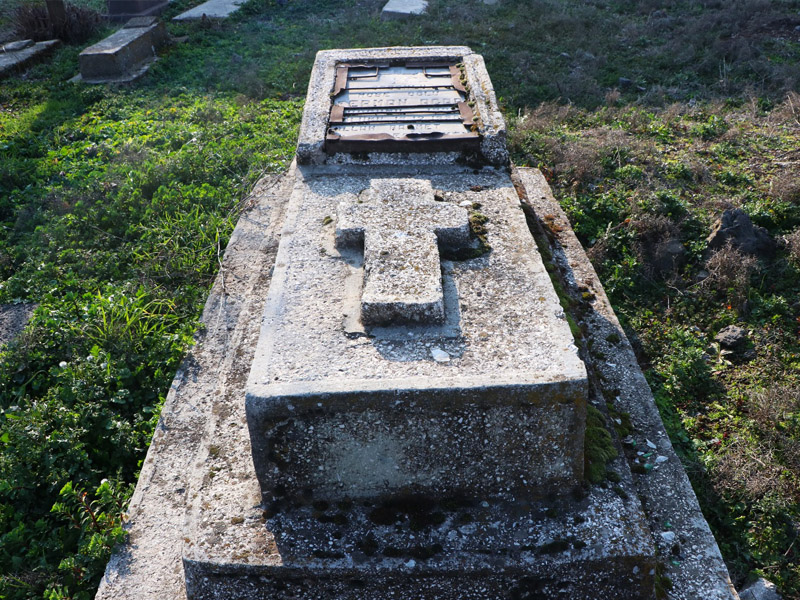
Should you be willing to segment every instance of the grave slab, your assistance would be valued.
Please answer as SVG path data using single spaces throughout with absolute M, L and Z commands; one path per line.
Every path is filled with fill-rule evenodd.
M 161 13 L 169 4 L 168 0 L 107 0 L 107 10 L 109 19 L 116 22 L 125 21 L 138 17 L 146 17 L 155 16 Z
M 383 8 L 381 12 L 381 18 L 385 20 L 406 19 L 413 15 L 420 15 L 426 12 L 428 3 L 427 0 L 389 0 Z
M 277 187 L 268 182 L 258 185 L 252 208 L 241 216 L 203 314 L 204 327 L 173 383 L 128 512 L 128 540 L 116 548 L 97 595 L 97 600 L 186 600 L 185 572 L 195 587 L 219 586 L 225 599 L 257 597 L 261 589 L 275 585 L 281 562 L 274 542 L 282 536 L 274 526 L 277 518 L 287 519 L 286 512 L 264 513 L 258 482 L 254 477 L 243 401 L 248 366 L 258 338 L 259 323 L 291 183 Z M 629 485 L 622 457 L 610 467 L 624 474 L 623 487 L 632 497 L 641 497 L 650 528 L 658 533 L 669 522 L 683 549 L 680 556 L 661 564 L 673 583 L 668 597 L 675 600 L 737 600 L 721 557 L 678 459 L 668 440 L 651 395 L 632 350 L 589 261 L 538 169 L 527 169 L 525 183 L 518 186 L 526 203 L 542 215 L 555 215 L 560 232 L 549 248 L 557 264 L 568 270 L 569 280 L 588 287 L 595 295 L 594 308 L 599 316 L 585 321 L 586 332 L 619 368 L 608 368 L 609 385 L 621 388 L 621 401 L 630 412 L 642 445 L 649 438 L 668 459 L 647 475 L 635 475 L 634 486 Z M 397 598 L 430 597 L 401 587 L 415 581 L 422 587 L 430 582 L 412 571 L 422 559 L 400 557 L 400 574 L 385 586 Z M 338 504 L 319 505 L 321 512 L 307 505 L 297 510 L 298 518 L 315 521 L 338 535 L 332 526 L 343 522 Z M 490 593 L 490 579 L 501 580 L 489 573 L 486 578 L 452 582 L 454 586 L 472 587 L 484 599 L 503 595 Z M 464 507 L 456 499 L 430 511 L 431 515 L 458 509 L 474 517 L 496 505 Z M 592 489 L 588 502 L 602 507 L 605 499 L 618 508 L 621 497 Z M 567 518 L 556 503 L 547 507 L 545 518 L 553 523 Z M 301 585 L 304 572 L 290 567 L 290 585 Z M 595 592 L 571 594 L 565 588 L 563 597 L 604 598 Z M 362 545 L 368 551 L 385 549 L 377 539 Z M 369 582 L 352 577 L 349 594 Z M 458 528 L 468 526 L 469 517 L 462 517 L 452 536 L 463 537 Z M 423 554 L 432 550 L 421 544 L 404 550 Z M 550 562 L 547 555 L 525 550 L 527 556 Z M 324 558 L 313 557 L 318 561 L 316 575 L 323 574 Z M 621 340 L 613 345 L 605 340 L 613 331 Z M 330 598 L 338 595 L 308 594 L 304 597 Z M 424 513 L 425 504 L 416 505 L 417 516 Z M 353 511 L 350 522 L 355 522 L 356 507 L 342 506 Z M 534 580 L 530 580 L 531 594 L 537 593 Z M 563 548 L 563 542 L 547 549 Z M 559 598 L 557 591 L 546 597 Z
M 132 19 L 122 28 L 100 42 L 83 50 L 79 55 L 80 77 L 85 83 L 111 83 L 132 81 L 142 76 L 152 62 L 157 59 L 157 50 L 167 42 L 167 34 L 163 23 L 159 22 L 153 17 L 138 17 Z
M 238 11 L 240 7 L 247 0 L 209 0 L 176 16 L 171 20 L 176 21 L 186 21 L 197 20 L 205 18 L 212 19 L 223 19 Z
M 60 44 L 60 40 L 52 40 L 34 43 L 30 40 L 22 40 L 5 44 L 0 51 L 0 78 L 7 76 L 14 72 L 20 71 L 46 55 Z

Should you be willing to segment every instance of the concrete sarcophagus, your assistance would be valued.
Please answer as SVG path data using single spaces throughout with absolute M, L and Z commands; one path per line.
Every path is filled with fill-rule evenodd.
M 582 487 L 588 382 L 563 309 L 531 235 L 509 172 L 504 126 L 482 59 L 465 47 L 331 50 L 317 55 L 300 133 L 294 179 L 246 392 L 247 428 L 264 511 L 265 524 L 253 523 L 246 538 L 197 510 L 183 554 L 190 598 L 419 598 L 467 599 L 543 597 L 648 598 L 653 592 L 652 542 L 637 501 Z M 221 491 L 195 503 L 206 510 L 227 493 Z

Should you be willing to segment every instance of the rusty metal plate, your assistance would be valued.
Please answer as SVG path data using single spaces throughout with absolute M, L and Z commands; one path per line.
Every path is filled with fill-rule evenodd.
M 326 141 L 326 152 L 394 151 L 419 152 L 478 148 L 479 136 L 473 122 L 473 113 L 467 101 L 467 93 L 461 81 L 461 72 L 455 65 L 443 64 L 342 64 L 338 66 Z

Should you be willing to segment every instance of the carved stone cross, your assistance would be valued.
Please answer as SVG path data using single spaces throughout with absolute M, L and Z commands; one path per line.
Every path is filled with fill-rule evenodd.
M 336 243 L 340 247 L 364 247 L 364 282 L 361 301 L 361 316 L 363 324 L 382 325 L 401 322 L 442 323 L 445 319 L 440 261 L 438 244 L 459 249 L 470 244 L 469 216 L 466 210 L 453 204 L 435 201 L 430 181 L 414 179 L 372 179 L 370 187 L 360 194 L 358 204 L 342 202 L 337 209 Z

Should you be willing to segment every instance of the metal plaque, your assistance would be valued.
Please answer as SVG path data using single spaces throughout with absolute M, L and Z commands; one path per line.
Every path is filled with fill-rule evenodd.
M 326 152 L 384 151 L 420 152 L 479 148 L 479 136 L 473 121 L 473 112 L 467 101 L 467 92 L 461 81 L 461 71 L 456 65 L 440 64 L 339 64 L 337 70 L 326 140 Z

